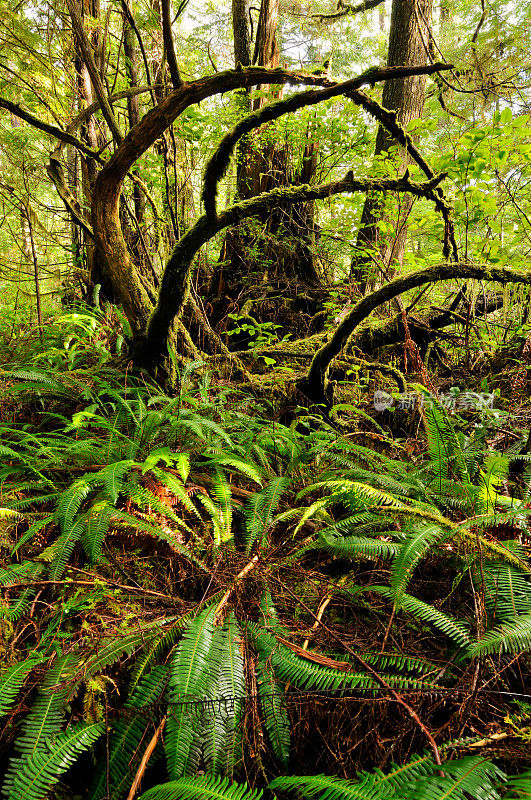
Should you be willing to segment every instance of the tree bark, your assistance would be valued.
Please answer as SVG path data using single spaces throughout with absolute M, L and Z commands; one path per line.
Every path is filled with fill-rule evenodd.
M 353 258 L 351 278 L 360 286 L 362 293 L 372 284 L 378 283 L 378 277 L 372 259 L 376 259 L 384 277 L 391 265 L 401 265 L 407 236 L 407 221 L 413 201 L 410 197 L 401 197 L 393 234 L 384 236 L 379 235 L 378 223 L 383 217 L 383 197 L 367 196 L 363 207 L 357 241 L 358 252 Z M 425 23 L 431 18 L 432 0 L 393 0 L 389 39 L 387 66 L 426 64 L 428 57 L 428 30 Z M 426 75 L 418 75 L 405 78 L 390 79 L 384 83 L 382 104 L 386 109 L 396 112 L 397 122 L 405 129 L 411 120 L 421 118 L 424 106 Z M 398 144 L 387 128 L 381 125 L 378 129 L 375 148 L 376 157 Z M 407 155 L 402 148 L 400 154 L 402 163 L 407 163 Z

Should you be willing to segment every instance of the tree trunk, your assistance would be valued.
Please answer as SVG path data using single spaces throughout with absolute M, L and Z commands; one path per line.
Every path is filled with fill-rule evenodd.
M 224 239 L 218 266 L 213 275 L 208 293 L 213 309 L 214 324 L 226 315 L 227 311 L 238 311 L 236 301 L 252 291 L 260 297 L 271 286 L 277 291 L 297 293 L 320 286 L 313 249 L 315 212 L 313 203 L 303 203 L 300 207 L 275 209 L 263 217 L 230 230 Z M 238 147 L 236 193 L 237 200 L 249 199 L 274 188 L 309 183 L 314 175 L 317 163 L 317 143 L 312 140 L 309 125 L 301 170 L 298 175 L 292 168 L 292 152 L 288 142 L 275 141 L 264 144 L 264 128 L 256 130 L 241 140 Z M 280 56 L 277 40 L 279 0 L 262 0 L 257 27 L 252 60 L 257 66 L 273 69 L 279 68 Z M 247 0 L 233 0 L 234 51 L 236 63 L 248 64 L 250 59 L 248 16 L 249 9 Z M 251 104 L 247 101 L 247 109 L 255 111 L 264 106 L 265 97 L 257 97 Z M 256 87 L 265 93 L 269 88 L 269 84 Z M 259 309 L 255 307 L 254 312 L 261 316 Z
M 366 197 L 362 213 L 357 241 L 358 251 L 353 259 L 351 277 L 359 285 L 362 292 L 381 283 L 381 279 L 390 277 L 396 265 L 402 264 L 407 234 L 407 220 L 412 206 L 413 198 L 401 195 L 394 223 L 394 233 L 381 235 L 377 226 L 384 216 L 384 199 L 380 194 Z M 390 28 L 387 66 L 423 65 L 427 63 L 429 24 L 433 0 L 393 0 Z M 405 128 L 410 121 L 421 117 L 424 107 L 426 75 L 407 77 L 385 81 L 382 102 L 384 108 L 397 112 L 397 122 Z M 397 143 L 387 129 L 380 125 L 378 129 L 375 148 L 375 156 L 388 151 Z M 401 148 L 400 155 L 403 165 L 408 159 L 405 150 Z

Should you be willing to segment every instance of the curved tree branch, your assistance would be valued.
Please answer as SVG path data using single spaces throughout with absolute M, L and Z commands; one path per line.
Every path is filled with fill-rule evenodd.
M 394 139 L 405 148 L 413 160 L 430 180 L 435 174 L 414 143 L 412 138 L 402 126 L 397 122 L 397 112 L 388 110 L 362 91 L 352 91 L 347 96 L 357 104 L 362 106 L 367 111 L 384 127 L 389 131 Z M 455 235 L 454 225 L 449 212 L 450 208 L 442 190 L 439 186 L 436 191 L 441 201 L 445 205 L 448 212 L 444 217 L 445 221 L 445 236 L 443 253 L 446 259 L 451 256 L 454 261 L 458 261 L 458 250 Z
M 328 21 L 334 21 L 350 14 L 361 13 L 377 7 L 382 4 L 385 0 L 366 0 L 354 6 L 354 5 L 343 3 L 343 0 L 338 0 L 336 12 L 329 14 L 315 14 L 311 15 L 313 19 L 317 19 L 321 22 Z
M 310 105 L 314 105 L 336 96 L 355 94 L 355 90 L 365 83 L 375 81 L 376 70 L 373 68 L 353 79 L 321 89 L 302 92 L 286 99 L 271 103 L 248 115 L 235 126 L 222 140 L 208 162 L 205 170 L 202 196 L 207 216 L 216 216 L 216 197 L 218 184 L 225 174 L 230 162 L 230 158 L 238 141 L 252 130 L 285 114 L 290 113 Z M 415 74 L 429 74 L 447 68 L 444 64 L 439 63 L 415 68 Z M 407 135 L 394 119 L 394 127 L 398 127 L 403 137 Z M 376 116 L 375 112 L 368 106 L 369 112 Z M 376 104 L 378 110 L 386 111 Z M 431 171 L 430 178 L 434 175 Z
M 231 70 L 183 84 L 147 113 L 138 124 L 131 129 L 99 174 L 94 187 L 92 212 L 93 230 L 107 278 L 113 286 L 124 307 L 124 311 L 133 329 L 138 332 L 145 332 L 150 308 L 142 292 L 122 233 L 119 211 L 119 198 L 122 184 L 129 170 L 136 161 L 188 107 L 216 94 L 262 84 L 285 84 L 323 86 L 339 86 L 324 75 L 309 75 L 304 72 L 294 72 L 283 69 L 268 69 L 257 67 Z M 416 74 L 429 68 L 398 68 L 375 68 L 356 79 L 358 87 L 393 77 Z M 441 68 L 448 69 L 449 65 L 444 64 Z
M 502 283 L 518 283 L 531 284 L 531 270 L 521 270 L 503 267 L 483 266 L 464 263 L 447 263 L 414 272 L 391 281 L 360 300 L 338 326 L 331 337 L 317 352 L 313 358 L 307 375 L 299 384 L 299 388 L 312 402 L 328 404 L 328 372 L 332 360 L 340 354 L 354 331 L 375 309 L 406 291 L 426 284 L 461 278 L 471 278 Z
M 18 105 L 0 97 L 0 108 L 3 108 L 30 125 L 65 143 L 73 146 L 85 154 L 93 158 L 99 159 L 98 153 L 90 148 L 83 142 L 67 131 L 45 122 L 26 111 Z
M 162 275 L 157 305 L 148 323 L 146 339 L 138 358 L 155 365 L 163 360 L 166 341 L 173 321 L 181 312 L 187 297 L 193 259 L 200 247 L 221 230 L 225 228 L 284 204 L 290 204 L 326 198 L 339 193 L 365 192 L 371 190 L 408 192 L 417 196 L 428 198 L 437 204 L 441 201 L 434 195 L 434 188 L 445 176 L 441 175 L 422 183 L 410 181 L 406 176 L 399 179 L 374 180 L 368 179 L 355 179 L 352 173 L 348 173 L 341 181 L 313 186 L 306 185 L 287 187 L 278 187 L 270 191 L 235 204 L 214 218 L 203 215 L 176 245 Z

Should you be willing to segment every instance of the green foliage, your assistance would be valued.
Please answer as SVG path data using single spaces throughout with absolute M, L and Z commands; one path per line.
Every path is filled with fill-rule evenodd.
M 263 792 L 250 789 L 244 784 L 231 783 L 227 778 L 217 778 L 208 776 L 184 778 L 164 784 L 155 787 L 142 794 L 140 800 L 190 800 L 196 800 L 196 798 L 208 798 L 208 800 L 259 800 Z
M 363 773 L 356 782 L 321 775 L 306 777 L 283 777 L 275 779 L 269 786 L 274 790 L 296 792 L 306 798 L 318 797 L 322 800 L 380 800 L 389 796 L 401 800 L 443 800 L 467 800 L 471 795 L 478 800 L 497 800 L 500 796 L 495 785 L 503 776 L 500 770 L 480 757 L 470 757 L 447 763 L 439 770 L 430 757 L 414 757 L 408 764 L 393 768 L 385 774 L 378 770 L 373 773 Z M 439 776 L 437 771 L 442 771 L 443 775 Z
M 94 743 L 104 732 L 104 723 L 95 723 L 91 725 L 83 724 L 73 727 L 66 732 L 58 734 L 52 742 L 46 740 L 39 748 L 34 750 L 29 757 L 17 771 L 9 796 L 10 800 L 44 800 L 48 795 L 51 788 L 59 779 L 75 762 L 77 757 Z

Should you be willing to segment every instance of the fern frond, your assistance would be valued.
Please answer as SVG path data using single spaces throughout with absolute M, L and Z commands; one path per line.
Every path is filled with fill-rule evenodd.
M 225 594 L 223 589 L 199 603 L 182 616 L 178 618 L 173 618 L 173 624 L 166 630 L 161 630 L 159 634 L 156 638 L 151 637 L 149 645 L 141 656 L 136 661 L 131 680 L 131 690 L 135 687 L 142 678 L 148 668 L 165 653 L 169 651 L 180 637 L 183 629 L 189 626 L 195 617 L 208 606 L 212 605 L 216 606 Z
M 284 691 L 275 678 L 274 674 L 267 661 L 259 659 L 256 667 L 257 689 L 265 727 L 274 753 L 282 765 L 287 769 L 289 764 L 290 750 L 290 725 Z
M 131 459 L 126 459 L 108 465 L 99 472 L 96 477 L 100 477 L 110 501 L 114 505 L 117 501 L 119 496 L 124 490 L 124 478 L 130 471 L 135 462 Z
M 518 570 L 512 564 L 486 562 L 481 569 L 474 569 L 474 581 L 479 585 L 483 585 L 485 593 L 485 604 L 491 616 L 504 621 L 511 621 L 520 614 L 525 614 L 531 612 L 531 579 L 529 575 Z
M 271 479 L 266 487 L 259 492 L 252 494 L 244 511 L 246 522 L 245 542 L 246 552 L 249 555 L 257 538 L 263 543 L 270 527 L 281 496 L 291 481 L 285 477 L 276 477 Z
M 15 742 L 15 749 L 19 755 L 11 758 L 2 791 L 9 796 L 9 800 L 24 800 L 20 798 L 14 798 L 11 793 L 14 781 L 21 770 L 38 750 L 42 748 L 46 740 L 58 734 L 64 718 L 64 706 L 70 691 L 70 686 L 65 683 L 72 673 L 72 669 L 75 659 L 71 653 L 59 657 L 47 673 L 32 707 L 23 724 L 21 733 Z M 63 684 L 61 688 L 56 687 Z
M 59 579 L 66 568 L 66 564 L 74 548 L 76 543 L 80 538 L 85 530 L 87 525 L 86 517 L 82 516 L 75 522 L 64 528 L 61 534 L 53 546 L 53 555 L 49 570 L 50 581 Z
M 103 542 L 109 529 L 111 520 L 115 510 L 113 506 L 106 500 L 101 500 L 93 503 L 85 518 L 86 523 L 82 528 L 80 537 L 83 548 L 91 564 L 95 563 L 101 555 Z
M 30 658 L 23 661 L 19 662 L 6 670 L 0 676 L 0 718 L 10 709 L 27 676 L 36 665 L 42 663 L 42 658 Z
M 413 596 L 408 594 L 402 593 L 400 596 L 400 601 L 398 605 L 398 610 L 403 610 L 431 625 L 435 628 L 441 631 L 459 646 L 464 647 L 470 645 L 470 638 L 464 625 L 450 616 Z M 388 587 L 375 585 L 366 587 L 366 591 L 374 591 L 385 597 L 389 600 L 394 601 L 396 596 Z
M 531 613 L 515 617 L 514 621 L 505 623 L 485 633 L 478 642 L 469 647 L 467 653 L 472 658 L 477 656 L 505 652 L 517 652 L 529 650 L 531 647 Z
M 262 476 L 258 467 L 248 460 L 239 459 L 232 456 L 226 456 L 222 455 L 209 459 L 207 463 L 215 467 L 224 467 L 241 473 L 262 487 Z
M 194 504 L 187 493 L 183 483 L 175 477 L 176 476 L 160 468 L 155 467 L 150 471 L 159 479 L 163 485 L 167 487 L 181 504 L 191 513 L 196 517 L 201 518 Z M 180 475 L 184 474 L 188 474 L 185 472 Z
M 62 532 L 66 533 L 72 528 L 74 519 L 84 501 L 94 489 L 97 484 L 101 482 L 101 477 L 97 474 L 87 474 L 72 483 L 70 487 L 63 493 L 59 502 L 55 516 L 57 524 L 60 526 Z
M 130 786 L 141 755 L 140 745 L 151 725 L 151 708 L 159 701 L 165 690 L 168 679 L 169 667 L 158 665 L 145 677 L 125 704 L 122 717 L 113 724 L 109 742 L 109 753 L 108 762 L 100 763 L 90 793 L 91 800 L 103 800 L 107 795 L 107 778 L 109 782 L 110 795 L 106 800 L 119 800 Z M 142 709 L 147 709 L 147 713 L 143 713 Z
M 236 766 L 240 760 L 241 733 L 240 726 L 246 689 L 243 660 L 240 650 L 241 632 L 232 611 L 225 621 L 223 628 L 219 628 L 214 632 L 208 662 L 209 674 L 205 691 L 206 697 L 212 700 L 211 709 L 206 703 L 203 713 L 201 738 L 204 743 L 204 757 L 208 772 L 217 775 L 223 774 L 232 778 Z
M 213 637 L 215 608 L 211 607 L 207 609 L 198 616 L 184 633 L 180 644 L 170 664 L 170 678 L 168 696 L 171 710 L 168 716 L 165 745 L 169 776 L 173 779 L 183 776 L 189 768 L 193 739 L 199 724 L 200 712 L 199 707 L 193 704 L 195 700 L 203 698 L 212 687 L 209 682 L 208 661 Z M 190 706 L 186 707 L 186 701 L 190 701 Z
M 400 548 L 399 544 L 376 538 L 359 537 L 357 536 L 328 538 L 321 534 L 320 540 L 315 546 L 316 549 L 322 549 L 331 555 L 335 555 L 341 558 L 353 558 L 361 556 L 368 558 L 382 558 L 386 559 L 396 556 Z M 383 536 L 389 535 L 385 532 L 379 534 Z M 378 537 L 378 533 L 374 535 Z
M 392 768 L 386 775 L 379 770 L 369 773 L 360 773 L 357 782 L 323 775 L 301 777 L 297 776 L 275 778 L 269 785 L 269 789 L 296 793 L 305 798 L 324 800 L 387 800 L 392 797 L 398 800 L 468 800 L 472 797 L 476 800 L 499 800 L 500 796 L 496 789 L 496 785 L 504 775 L 495 765 L 481 757 L 470 757 L 447 763 L 438 769 L 430 758 L 416 756 L 403 766 Z M 438 774 L 442 768 L 443 776 Z
M 89 725 L 83 724 L 74 726 L 65 733 L 59 733 L 53 741 L 48 740 L 32 753 L 28 759 L 17 771 L 10 794 L 10 800 L 43 800 L 47 797 L 50 790 L 58 781 L 61 775 L 65 773 L 75 762 L 78 755 L 90 747 L 104 733 L 105 727 L 103 721 Z
M 391 568 L 390 582 L 395 601 L 399 605 L 415 568 L 421 559 L 425 557 L 433 545 L 447 537 L 451 534 L 439 525 L 423 525 L 415 529 L 401 545 L 399 553 L 393 561 Z
M 200 777 L 188 777 L 155 786 L 142 794 L 139 800 L 259 800 L 264 792 L 250 789 L 244 784 L 231 783 L 229 779 L 206 776 Z

